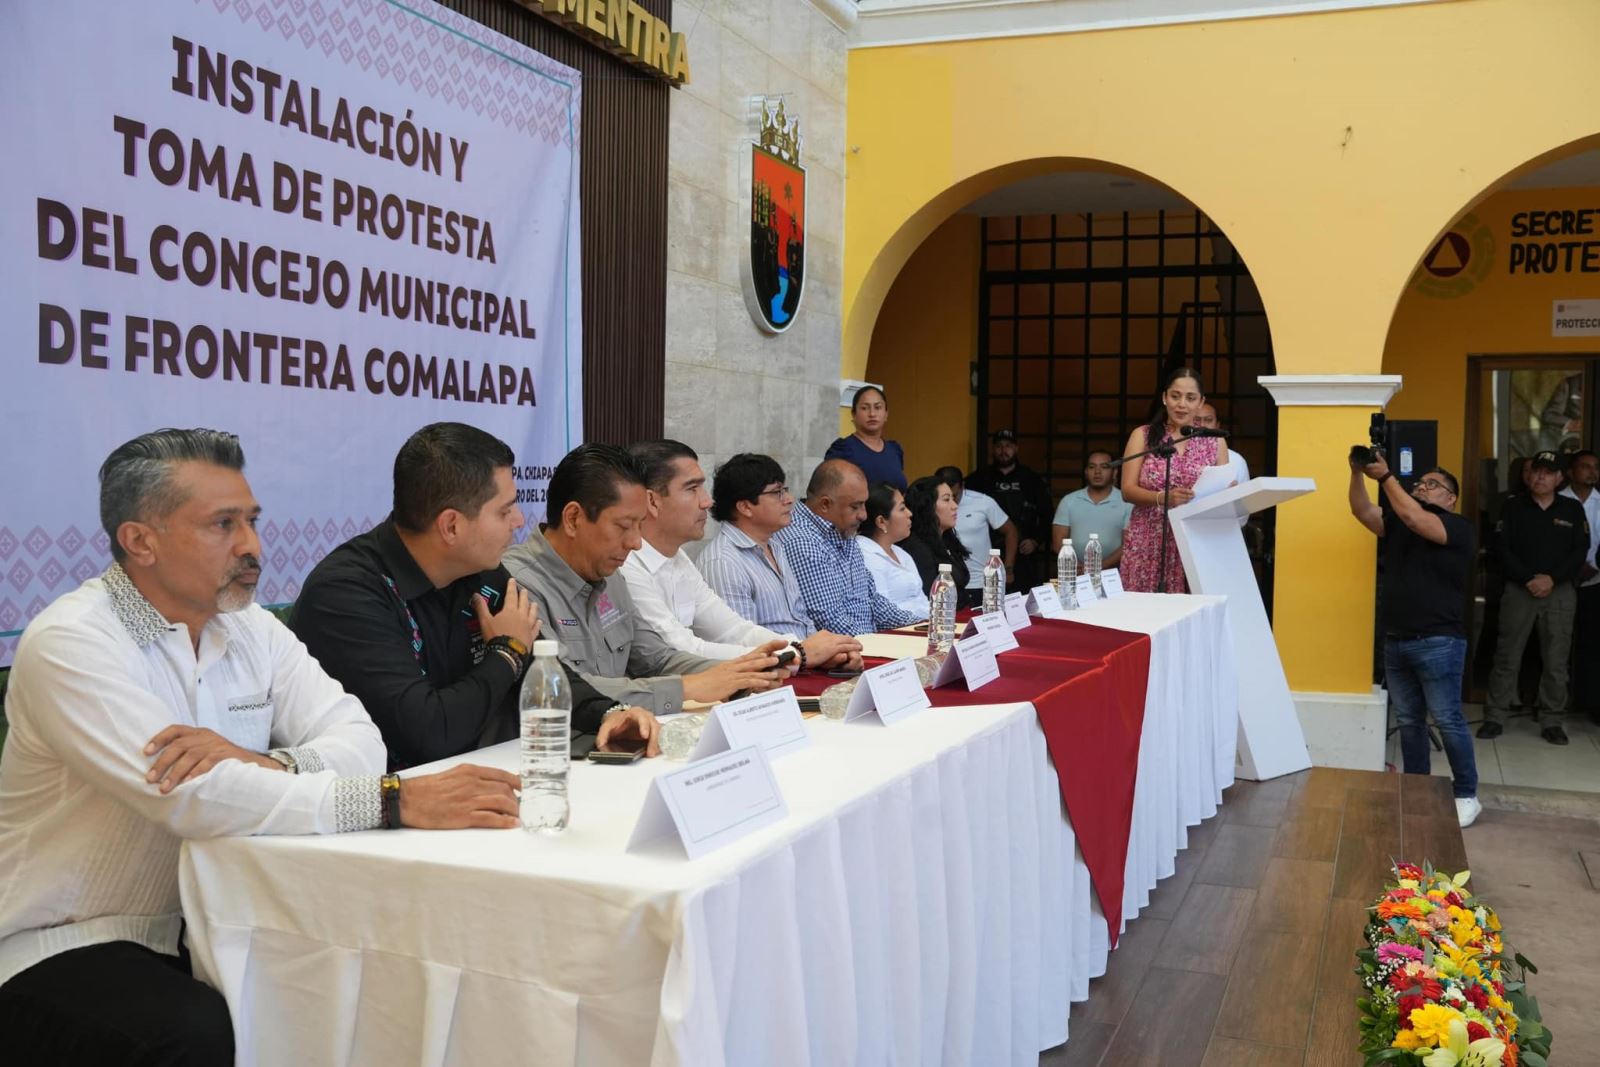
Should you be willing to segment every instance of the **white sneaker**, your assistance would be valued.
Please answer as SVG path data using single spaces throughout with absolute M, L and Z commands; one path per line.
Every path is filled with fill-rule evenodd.
M 1483 810 L 1480 802 L 1475 796 L 1466 798 L 1456 798 L 1455 803 L 1459 826 L 1464 829 L 1468 827 L 1474 823 Z

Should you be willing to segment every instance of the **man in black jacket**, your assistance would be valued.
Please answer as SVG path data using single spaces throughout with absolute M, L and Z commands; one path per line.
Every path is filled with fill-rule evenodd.
M 1583 506 L 1574 499 L 1557 495 L 1561 468 L 1554 452 L 1542 451 L 1531 459 L 1527 493 L 1506 499 L 1497 525 L 1495 550 L 1506 579 L 1500 607 L 1497 643 L 1480 738 L 1494 738 L 1503 732 L 1505 718 L 1517 695 L 1517 672 L 1529 634 L 1537 629 L 1543 664 L 1537 702 L 1542 738 L 1555 745 L 1569 744 L 1562 723 L 1567 710 L 1568 663 L 1577 597 L 1575 585 L 1587 553 L 1590 535 Z
M 519 687 L 539 624 L 534 600 L 511 579 L 499 560 L 524 523 L 512 478 L 513 452 L 495 437 L 463 423 L 437 423 L 417 431 L 401 448 L 394 465 L 394 511 L 382 523 L 336 548 L 312 570 L 295 605 L 289 625 L 330 675 L 360 700 L 382 734 L 392 767 L 402 768 L 451 756 L 517 737 Z M 573 726 L 583 733 L 597 733 L 597 747 L 621 746 L 654 724 L 642 709 L 622 707 L 573 675 Z
M 965 486 L 993 498 L 1001 507 L 1016 528 L 1018 542 L 1012 587 L 1027 590 L 1047 579 L 1050 571 L 1050 524 L 1052 515 L 1051 492 L 1043 477 L 1018 461 L 1018 450 L 1015 434 L 1010 429 L 1001 429 L 993 435 L 991 464 L 974 471 L 965 480 Z

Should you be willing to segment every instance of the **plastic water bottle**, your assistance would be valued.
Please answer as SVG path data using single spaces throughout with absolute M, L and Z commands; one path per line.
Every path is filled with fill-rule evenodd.
M 1105 598 L 1106 594 L 1103 587 L 1102 576 L 1102 547 L 1097 533 L 1092 533 L 1086 546 L 1084 564 L 1087 572 L 1090 576 L 1093 589 L 1097 598 Z
M 929 656 L 942 656 L 950 650 L 955 638 L 956 618 L 958 595 L 950 564 L 940 564 L 938 573 L 930 587 L 929 602 L 929 629 L 928 652 Z
M 1079 607 L 1076 595 L 1076 580 L 1078 564 L 1073 541 L 1070 537 L 1064 539 L 1057 561 L 1057 582 L 1060 602 L 1064 608 L 1073 609 Z
M 983 570 L 982 581 L 983 594 L 982 609 L 985 614 L 1003 612 L 1006 582 L 1005 569 L 999 549 L 991 549 Z
M 572 699 L 570 684 L 559 661 L 559 644 L 553 640 L 538 640 L 533 644 L 534 659 L 526 674 L 520 691 L 521 820 L 524 830 L 558 834 L 567 828 L 570 812 L 568 788 Z

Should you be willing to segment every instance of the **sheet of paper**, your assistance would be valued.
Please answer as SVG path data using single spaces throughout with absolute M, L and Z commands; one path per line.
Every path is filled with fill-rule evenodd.
M 697 858 L 786 817 L 787 807 L 764 750 L 752 745 L 691 763 L 678 770 L 660 775 L 654 780 L 627 846 L 629 850 L 661 837 L 674 837 L 690 860 Z
M 998 661 L 986 637 L 981 634 L 974 635 L 957 641 L 952 645 L 952 653 L 944 660 L 931 688 L 938 688 L 965 677 L 968 690 L 975 690 L 1000 676 Z
M 926 692 L 922 687 L 914 659 L 907 658 L 876 667 L 864 672 L 847 706 L 844 720 L 848 722 L 875 714 L 883 724 L 890 725 L 931 705 Z
M 808 747 L 811 739 L 804 723 L 796 694 L 791 687 L 784 687 L 721 704 L 710 715 L 690 759 L 697 760 L 713 754 L 754 744 L 759 746 L 772 758 Z
M 871 658 L 898 659 L 924 655 L 927 650 L 927 636 L 916 636 L 897 633 L 872 633 L 858 635 L 856 639 L 861 642 L 863 656 Z
M 1003 612 L 1008 625 L 1013 632 L 1031 626 L 1031 620 L 1026 605 L 1026 595 L 1020 592 L 1009 594 L 1004 598 L 1003 607 Z
M 981 633 L 988 638 L 991 648 L 997 653 L 1013 650 L 1020 647 L 1010 627 L 1000 612 L 973 616 L 962 636 L 970 636 L 975 633 Z
M 1204 497 L 1229 487 L 1233 483 L 1234 479 L 1231 467 L 1225 465 L 1219 466 L 1214 465 L 1206 468 L 1200 475 L 1193 488 L 1196 499 Z
M 1119 596 L 1125 593 L 1122 583 L 1119 570 L 1114 568 L 1102 572 L 1102 586 L 1107 598 Z

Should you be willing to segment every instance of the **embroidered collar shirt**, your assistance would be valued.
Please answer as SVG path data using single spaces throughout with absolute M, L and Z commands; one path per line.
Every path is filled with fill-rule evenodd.
M 0 780 L 0 983 L 46 958 L 77 948 L 121 939 L 176 956 L 181 925 L 178 867 L 181 840 L 228 835 L 321 833 L 376 828 L 383 822 L 379 780 L 386 754 L 378 731 L 357 700 L 326 674 L 293 634 L 260 606 L 217 615 L 201 631 L 197 650 L 186 625 L 170 623 L 147 601 L 119 565 L 58 599 L 31 622 L 19 641 L 7 697 L 8 733 Z M 255 753 L 277 747 L 293 755 L 298 774 L 229 759 L 164 795 L 144 779 L 153 762 L 144 747 L 159 731 L 174 724 L 206 728 Z

